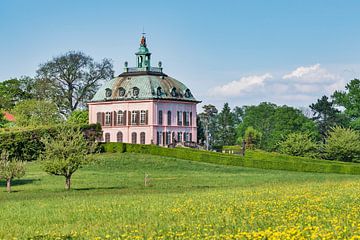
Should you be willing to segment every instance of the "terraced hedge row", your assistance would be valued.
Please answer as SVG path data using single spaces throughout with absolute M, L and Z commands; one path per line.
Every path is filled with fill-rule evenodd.
M 56 126 L 46 127 L 41 127 L 30 129 L 25 129 L 6 131 L 0 131 L 0 153 L 4 150 L 8 151 L 11 157 L 19 159 L 25 161 L 33 161 L 37 159 L 39 155 L 43 150 L 44 147 L 40 139 L 46 135 L 52 136 L 56 134 L 60 127 L 65 127 L 61 125 Z M 80 128 L 88 138 L 96 137 L 99 134 L 101 134 L 101 126 L 98 124 L 93 124 L 89 125 L 70 125 L 66 127 Z
M 294 171 L 307 172 L 332 173 L 355 174 L 360 174 L 360 164 L 316 159 L 301 157 L 288 156 L 283 154 L 247 150 L 245 157 L 236 155 L 212 152 L 185 148 L 165 148 L 153 145 L 145 145 L 122 143 L 105 143 L 101 145 L 104 152 L 127 152 L 149 154 L 154 155 L 171 157 L 188 160 L 218 164 L 227 165 L 241 166 L 255 168 L 270 169 Z

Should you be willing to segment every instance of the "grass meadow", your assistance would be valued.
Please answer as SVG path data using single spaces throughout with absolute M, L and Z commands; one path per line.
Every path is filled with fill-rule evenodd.
M 39 162 L 28 163 L 26 177 L 13 182 L 13 192 L 9 194 L 5 192 L 5 183 L 0 181 L 0 239 L 360 239 L 360 176 L 352 175 L 292 172 L 217 165 L 156 156 L 130 153 L 100 154 L 97 163 L 80 169 L 73 177 L 72 190 L 68 192 L 64 190 L 65 177 L 51 176 L 42 171 Z M 144 187 L 144 174 L 150 175 L 150 186 Z

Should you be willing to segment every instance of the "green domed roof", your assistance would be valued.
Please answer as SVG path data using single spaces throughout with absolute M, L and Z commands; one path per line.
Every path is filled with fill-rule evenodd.
M 149 72 L 136 72 L 132 73 L 124 73 L 113 79 L 105 83 L 97 92 L 91 102 L 98 101 L 125 100 L 159 99 L 176 100 L 197 102 L 197 101 L 192 94 L 189 88 L 179 81 L 164 74 L 153 74 Z
M 161 99 L 200 102 L 195 99 L 190 90 L 182 83 L 173 78 L 170 77 L 163 73 L 162 68 L 162 64 L 160 61 L 157 67 L 151 67 L 150 60 L 151 54 L 148 49 L 146 43 L 146 38 L 142 35 L 139 51 L 135 54 L 137 59 L 137 67 L 133 68 L 128 68 L 128 63 L 125 61 L 125 71 L 120 75 L 105 83 L 97 92 L 91 101 L 92 102 L 101 101 L 147 99 Z

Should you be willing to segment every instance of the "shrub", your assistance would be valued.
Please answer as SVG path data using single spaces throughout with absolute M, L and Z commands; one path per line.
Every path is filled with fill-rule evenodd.
M 14 158 L 21 159 L 25 161 L 32 161 L 37 159 L 39 155 L 44 149 L 44 144 L 39 140 L 46 135 L 53 136 L 56 134 L 56 131 L 61 125 L 50 127 L 43 127 L 28 129 L 18 130 L 6 132 L 0 132 L 0 153 L 5 150 L 8 151 L 10 158 Z M 87 138 L 93 140 L 98 137 L 101 132 L 101 126 L 98 124 L 93 124 L 89 125 L 81 125 L 80 127 L 84 133 Z M 70 128 L 79 127 L 78 125 L 76 126 L 66 126 Z
M 67 120 L 67 123 L 75 125 L 79 125 L 79 124 L 83 125 L 88 123 L 89 119 L 89 114 L 88 110 L 74 110 L 70 115 Z
M 351 161 L 356 162 L 360 160 L 360 135 L 357 131 L 347 128 L 338 127 L 334 127 L 329 131 L 324 148 L 325 154 L 328 159 L 332 159 L 336 160 L 349 162 Z
M 117 152 L 116 148 L 123 152 L 128 152 L 148 154 L 162 156 L 171 157 L 188 160 L 218 164 L 240 166 L 256 168 L 271 169 L 307 172 L 337 173 L 360 174 L 360 165 L 353 163 L 334 162 L 330 161 L 303 157 L 290 156 L 278 153 L 271 153 L 258 150 L 248 150 L 245 157 L 231 154 L 225 154 L 200 150 L 184 148 L 165 148 L 153 145 L 146 145 L 122 143 L 104 143 L 102 146 L 104 151 Z
M 318 145 L 310 138 L 309 134 L 305 133 L 290 133 L 286 138 L 285 140 L 279 143 L 279 151 L 282 153 L 294 156 L 313 157 L 319 156 L 318 155 Z

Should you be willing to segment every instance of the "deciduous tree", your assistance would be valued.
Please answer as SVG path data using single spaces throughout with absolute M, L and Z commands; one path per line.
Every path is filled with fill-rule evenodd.
M 351 121 L 350 123 L 351 127 L 360 130 L 360 80 L 358 79 L 352 79 L 345 87 L 345 91 L 335 91 L 333 95 L 334 100 L 337 105 L 345 108 L 344 113 L 349 117 Z
M 97 144 L 93 141 L 89 141 L 84 138 L 84 134 L 82 132 L 79 128 L 65 127 L 59 129 L 59 130 L 55 137 L 46 137 L 42 139 L 45 149 L 42 155 L 40 155 L 40 159 L 44 170 L 48 173 L 54 175 L 65 176 L 65 187 L 68 191 L 71 186 L 71 177 L 78 169 L 87 164 L 94 161 L 93 153 L 95 152 Z
M 17 103 L 20 101 L 32 98 L 31 91 L 31 87 L 32 79 L 29 77 L 22 77 L 18 79 L 17 78 L 6 80 L 2 82 L 0 82 L 0 108 L 8 110 L 12 109 L 15 105 Z
M 304 116 L 300 110 L 285 105 L 283 106 L 278 106 L 272 103 L 268 103 L 264 102 L 259 104 L 258 106 L 247 106 L 243 107 L 244 111 L 243 121 L 237 128 L 238 137 L 244 136 L 246 129 L 251 126 L 262 134 L 260 148 L 265 150 L 272 151 L 277 151 L 278 143 L 286 137 L 289 133 L 296 132 L 308 132 L 314 135 L 317 134 L 315 123 L 310 119 Z
M 62 121 L 62 118 L 57 107 L 54 103 L 48 101 L 31 99 L 32 100 L 26 100 L 21 102 L 17 104 L 13 110 L 14 115 L 16 120 L 16 126 L 32 126 L 51 125 L 59 123 Z
M 324 150 L 326 155 L 326 158 L 331 159 L 342 161 L 351 162 L 349 161 L 358 162 L 360 159 L 360 133 L 354 130 L 337 126 L 329 130 Z
M 214 134 L 215 126 L 215 121 L 218 111 L 214 105 L 208 104 L 210 105 L 204 105 L 203 108 L 203 112 L 199 114 L 199 117 L 201 122 L 204 127 L 205 141 L 206 145 L 206 149 L 208 150 L 212 142 L 212 138 Z
M 3 178 L 5 179 L 7 184 L 6 185 L 7 190 L 10 194 L 11 190 L 11 181 L 15 178 L 20 178 L 25 175 L 25 167 L 23 162 L 16 159 L 10 159 L 7 151 L 2 151 L 1 155 L 0 156 L 0 179 Z
M 113 77 L 113 65 L 109 59 L 103 59 L 100 63 L 96 62 L 90 57 L 81 52 L 71 51 L 40 65 L 40 67 L 37 71 L 37 87 L 44 90 L 48 93 L 41 98 L 50 99 L 56 103 L 63 114 L 67 115 L 78 108 L 84 106 L 85 102 L 93 97 L 101 82 L 101 80 L 107 80 Z

